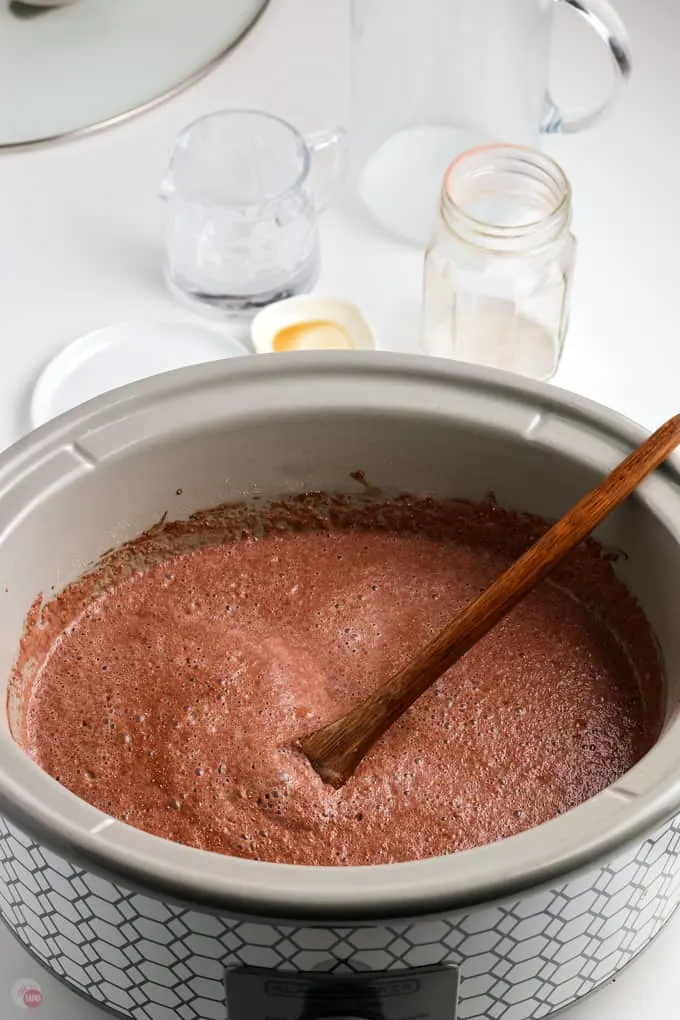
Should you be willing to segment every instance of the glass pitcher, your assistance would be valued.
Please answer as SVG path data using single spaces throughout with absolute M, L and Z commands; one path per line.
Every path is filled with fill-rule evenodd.
M 416 244 L 426 244 L 434 223 L 443 174 L 455 157 L 474 146 L 499 141 L 536 147 L 541 134 L 579 131 L 595 123 L 610 105 L 619 85 L 630 76 L 631 61 L 625 28 L 607 0 L 352 0 L 352 170 L 356 187 L 371 214 L 383 227 Z M 551 100 L 548 85 L 553 16 L 557 3 L 566 3 L 583 16 L 603 40 L 615 67 L 615 86 L 607 100 L 583 116 L 569 120 Z

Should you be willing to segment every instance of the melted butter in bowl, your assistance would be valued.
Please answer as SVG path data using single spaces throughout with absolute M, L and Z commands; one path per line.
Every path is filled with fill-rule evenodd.
M 316 320 L 307 322 L 295 323 L 283 328 L 276 333 L 272 341 L 272 350 L 276 352 L 296 350 L 337 349 L 350 349 L 354 347 L 352 340 L 345 329 L 338 323 L 331 321 Z
M 343 300 L 306 295 L 288 299 L 271 305 L 258 314 L 253 321 L 251 331 L 253 345 L 256 352 L 261 353 L 348 349 L 371 350 L 375 345 L 371 331 L 359 309 L 351 303 Z

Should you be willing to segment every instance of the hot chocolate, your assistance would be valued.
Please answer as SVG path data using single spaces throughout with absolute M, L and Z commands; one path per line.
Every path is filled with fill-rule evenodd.
M 648 750 L 656 735 L 659 676 L 652 635 L 638 607 L 595 546 L 578 551 L 553 582 L 544 583 L 438 682 L 383 738 L 340 792 L 324 785 L 295 747 L 296 738 L 343 713 L 393 672 L 521 551 L 543 525 L 493 506 L 411 500 L 360 503 L 320 496 L 290 501 L 257 513 L 244 508 L 208 514 L 145 536 L 108 560 L 97 574 L 74 585 L 29 621 L 21 655 L 25 711 L 19 740 L 37 763 L 82 799 L 144 831 L 207 850 L 271 861 L 323 865 L 389 863 L 473 848 L 543 822 L 596 794 L 632 766 Z

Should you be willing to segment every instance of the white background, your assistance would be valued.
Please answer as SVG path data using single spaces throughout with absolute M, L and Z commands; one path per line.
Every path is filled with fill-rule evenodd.
M 26 430 L 27 397 L 41 365 L 66 342 L 92 328 L 127 318 L 192 319 L 165 293 L 161 273 L 164 208 L 156 195 L 173 137 L 188 120 L 224 106 L 266 108 L 309 130 L 345 121 L 348 103 L 348 36 L 346 0 L 274 0 L 257 26 L 223 64 L 199 84 L 158 109 L 106 132 L 48 149 L 0 154 L 0 448 Z M 632 85 L 607 121 L 583 136 L 552 140 L 550 146 L 572 180 L 579 247 L 571 326 L 559 383 L 601 400 L 651 427 L 680 409 L 680 293 L 680 4 L 679 0 L 618 0 L 617 6 L 628 27 L 635 55 Z M 416 349 L 422 253 L 386 239 L 348 208 L 337 208 L 324 215 L 321 290 L 358 300 L 385 348 Z M 645 957 L 605 991 L 572 1011 L 573 1020 L 620 1017 L 629 1020 L 675 1017 L 680 996 L 680 919 L 676 919 Z M 584 105 L 589 95 L 607 86 L 602 54 L 568 10 L 557 19 L 555 92 L 565 105 Z M 10 1001 L 10 986 L 17 978 L 38 977 L 45 994 L 43 1005 L 32 1012 L 38 1020 L 89 1020 L 100 1014 L 61 990 L 7 942 L 7 951 L 0 955 L 0 1016 L 27 1016 Z

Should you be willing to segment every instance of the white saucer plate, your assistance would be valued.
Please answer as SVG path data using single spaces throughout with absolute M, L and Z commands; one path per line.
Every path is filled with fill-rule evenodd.
M 44 367 L 34 388 L 30 404 L 30 421 L 34 428 L 86 401 L 128 383 L 178 368 L 250 353 L 239 342 L 212 329 L 181 323 L 145 322 L 141 321 L 116 324 L 93 331 L 77 339 L 64 348 Z

